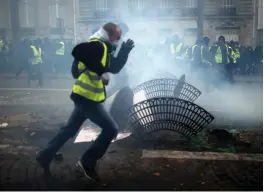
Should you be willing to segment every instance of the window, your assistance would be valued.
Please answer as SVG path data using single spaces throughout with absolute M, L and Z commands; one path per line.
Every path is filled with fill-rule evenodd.
M 65 21 L 66 18 L 64 17 L 66 16 L 65 7 L 62 5 L 61 5 L 59 0 L 56 0 L 54 3 L 49 5 L 49 19 L 50 27 L 53 28 L 57 28 L 58 26 L 58 20 L 57 22 L 58 18 L 64 19 L 63 20 Z
M 169 3 L 170 4 L 169 0 L 160 0 L 160 8 L 165 9 L 171 8 L 170 7 Z
M 109 2 L 109 0 L 95 0 L 95 17 L 98 18 L 103 18 L 116 17 L 116 13 L 113 9 L 109 9 L 113 7 L 112 2 L 114 1 Z
M 36 1 L 34 0 L 21 0 L 19 3 L 19 11 L 20 27 L 34 27 L 35 25 L 35 5 Z
M 197 1 L 199 0 L 185 0 L 181 2 L 183 3 L 182 6 L 182 16 L 186 16 L 190 17 L 197 16 L 197 10 L 198 12 L 197 5 Z
M 109 11 L 109 9 L 110 9 L 108 0 L 96 0 L 95 3 L 95 7 L 96 11 L 100 11 L 105 12 Z
M 4 28 L 8 27 L 6 26 L 7 22 L 6 15 L 5 7 L 4 6 L 0 6 L 0 28 Z
M 234 2 L 235 4 L 235 0 L 222 0 L 220 1 L 221 5 L 220 3 L 219 14 L 222 16 L 235 16 L 236 14 L 236 8 Z
M 235 29 L 231 28 L 227 28 L 225 29 L 216 29 L 216 40 L 217 40 L 219 36 L 223 35 L 224 36 L 226 41 L 228 42 L 232 40 L 235 41 L 239 41 L 239 39 L 240 29 L 238 28 Z
M 144 0 L 130 0 L 129 3 L 131 8 L 139 10 L 141 10 L 145 8 L 145 5 Z
M 184 0 L 183 3 L 183 7 L 186 8 L 192 9 L 193 8 L 197 8 L 197 0 Z
M 221 0 L 221 7 L 226 8 L 234 7 L 234 3 L 233 0 Z

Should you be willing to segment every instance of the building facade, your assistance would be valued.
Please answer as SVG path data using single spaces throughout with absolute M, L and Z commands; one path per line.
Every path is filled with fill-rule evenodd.
M 80 26 L 79 30 L 81 34 L 90 29 L 98 27 L 102 23 L 110 20 L 126 22 L 131 28 L 131 32 L 130 36 L 142 36 L 142 40 L 147 40 L 146 36 L 151 37 L 150 41 L 155 41 L 159 34 L 174 33 L 180 34 L 186 44 L 191 44 L 195 42 L 197 29 L 198 1 L 203 1 L 204 17 L 204 27 L 203 34 L 209 36 L 211 40 L 216 40 L 219 35 L 224 35 L 228 41 L 231 40 L 237 41 L 247 45 L 252 45 L 254 40 L 253 34 L 254 20 L 253 14 L 254 4 L 258 1 L 252 0 L 113 0 L 109 4 L 110 0 L 99 0 L 95 1 L 79 0 L 78 10 Z
M 12 39 L 14 36 L 18 36 L 20 38 L 42 38 L 46 37 L 55 38 L 62 36 L 66 38 L 72 38 L 74 35 L 74 25 L 76 20 L 73 16 L 74 12 L 73 0 L 0 0 L 0 36 L 4 36 L 8 39 Z
M 183 40 L 187 44 L 192 44 L 196 40 L 198 7 L 198 3 L 203 2 L 204 18 L 203 34 L 209 36 L 211 40 L 216 40 L 219 35 L 224 35 L 227 40 L 234 40 L 246 45 L 253 45 L 256 40 L 260 23 L 262 24 L 263 6 L 262 0 L 44 0 L 0 0 L 0 36 L 4 36 L 9 39 L 19 36 L 17 38 L 32 37 L 30 38 L 44 37 L 57 38 L 61 36 L 68 39 L 87 39 L 91 34 L 94 29 L 99 28 L 102 23 L 111 21 L 116 22 L 124 22 L 128 24 L 130 28 L 129 36 L 140 42 L 155 42 L 163 37 L 176 32 Z

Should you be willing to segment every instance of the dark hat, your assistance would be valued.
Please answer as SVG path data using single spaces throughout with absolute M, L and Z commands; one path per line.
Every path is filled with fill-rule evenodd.
M 210 41 L 209 37 L 205 36 L 204 36 L 202 40 L 204 41 L 202 42 L 209 42 Z
M 222 40 L 225 41 L 225 37 L 221 35 L 221 36 L 218 37 L 218 40 Z

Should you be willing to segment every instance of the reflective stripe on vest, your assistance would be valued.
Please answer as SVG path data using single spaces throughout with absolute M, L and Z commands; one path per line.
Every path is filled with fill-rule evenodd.
M 235 56 L 236 58 L 240 58 L 240 52 L 238 48 L 235 48 L 234 50 Z
M 236 64 L 236 58 L 237 60 L 236 55 L 232 47 L 228 46 L 228 53 L 230 56 L 232 59 L 234 64 L 235 62 Z M 230 54 L 229 53 L 229 49 L 231 52 Z
M 0 40 L 0 52 L 2 52 L 2 51 L 4 47 L 4 45 L 3 40 Z
M 58 43 L 62 46 L 60 48 L 56 50 L 56 55 L 64 55 L 65 50 L 65 46 L 64 42 L 63 43 L 62 41 Z
M 105 100 L 106 99 L 105 88 L 105 87 L 102 80 L 100 76 L 93 72 L 88 70 L 85 70 L 85 65 L 81 62 L 80 63 L 79 61 L 78 66 L 79 72 L 84 70 L 86 71 L 82 72 L 76 81 L 73 87 L 73 93 L 75 93 L 95 102 L 101 102 Z M 103 45 L 104 49 L 104 53 L 102 59 L 101 58 L 101 63 L 103 67 L 107 67 L 107 60 L 108 52 L 107 47 L 105 43 L 97 39 L 93 39 L 88 42 L 99 42 Z
M 201 59 L 204 60 L 204 53 L 203 48 L 204 50 L 204 45 L 202 45 L 201 48 Z
M 192 45 L 191 58 L 195 57 L 194 56 L 194 53 L 195 49 L 197 46 L 198 45 L 194 45 L 193 47 Z
M 170 50 L 171 54 L 174 54 L 180 52 L 181 49 L 183 44 L 181 43 L 176 46 L 176 48 L 174 48 L 175 46 L 176 45 L 172 43 L 171 45 L 170 43 Z
M 35 57 L 31 59 L 32 66 L 33 65 L 34 65 L 38 64 L 42 62 L 41 53 L 41 49 L 40 47 L 38 51 L 35 46 L 31 45 L 30 48 L 31 46 L 34 56 Z

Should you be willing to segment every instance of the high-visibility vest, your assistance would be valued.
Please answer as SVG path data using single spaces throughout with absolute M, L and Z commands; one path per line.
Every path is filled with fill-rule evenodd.
M 235 57 L 234 63 L 236 63 L 236 60 L 240 58 L 240 53 L 239 48 L 235 48 L 234 51 L 234 59 Z
M 2 52 L 2 51 L 4 47 L 4 45 L 3 40 L 0 40 L 0 52 Z
M 190 58 L 193 59 L 194 57 L 194 52 L 197 47 L 198 49 L 198 45 L 194 44 L 196 45 L 193 45 L 191 49 L 191 53 Z
M 204 60 L 205 60 L 204 55 L 204 45 L 202 45 L 201 48 L 200 52 L 201 50 L 201 59 Z
M 80 74 L 73 87 L 73 93 L 77 94 L 83 97 L 96 102 L 101 102 L 105 100 L 106 98 L 105 87 L 103 83 L 102 78 L 99 76 L 94 72 L 90 71 L 87 68 L 85 71 L 85 66 L 82 62 L 78 62 L 78 71 L 84 71 Z M 92 39 L 94 40 L 89 40 L 89 42 L 99 42 L 103 45 L 104 49 L 104 53 L 102 59 L 101 58 L 101 63 L 103 67 L 108 67 L 109 65 L 109 57 L 107 45 L 103 42 L 98 39 Z
M 236 59 L 237 59 L 236 55 L 232 47 L 228 46 L 227 45 L 228 49 L 228 54 L 230 50 L 230 52 L 229 56 L 232 58 L 234 64 L 235 62 L 236 64 Z
M 223 59 L 221 49 L 219 45 L 216 51 L 215 58 L 215 60 L 217 64 L 221 64 L 223 63 Z M 233 58 L 235 63 L 234 53 L 231 47 L 230 47 L 226 45 L 225 44 L 226 48 L 227 54 L 226 52 L 227 58 L 227 64 L 231 63 L 230 62 L 230 61 L 229 57 Z M 231 50 L 231 53 L 228 52 Z
M 64 55 L 65 50 L 65 46 L 64 42 L 63 43 L 62 41 L 58 43 L 62 46 L 60 48 L 56 50 L 56 55 Z
M 37 51 L 37 48 L 34 46 L 32 45 L 30 46 L 33 52 L 34 56 L 35 57 L 31 59 L 31 64 L 34 65 L 42 63 L 41 50 L 41 49 L 40 47 Z
M 171 44 L 170 45 L 170 50 L 171 54 L 175 54 L 179 53 L 183 45 L 183 43 L 179 43 L 177 46 L 173 43 Z

